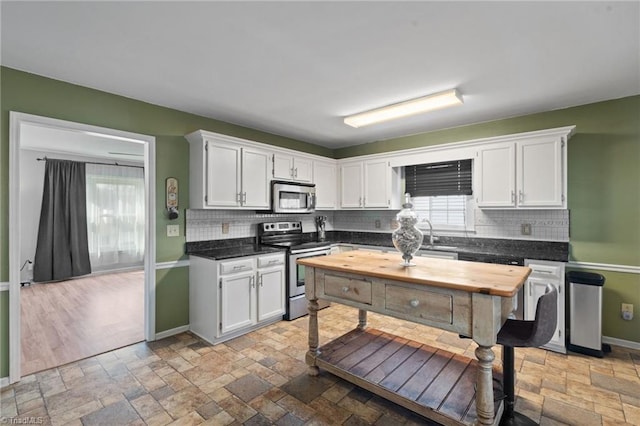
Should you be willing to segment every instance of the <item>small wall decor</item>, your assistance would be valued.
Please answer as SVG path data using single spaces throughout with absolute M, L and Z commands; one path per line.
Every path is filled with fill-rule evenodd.
M 177 219 L 179 215 L 178 208 L 178 180 L 172 177 L 166 178 L 166 206 L 168 213 L 168 218 L 171 220 Z

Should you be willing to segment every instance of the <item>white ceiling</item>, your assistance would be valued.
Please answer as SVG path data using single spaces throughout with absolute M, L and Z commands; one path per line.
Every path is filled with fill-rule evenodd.
M 1 63 L 5 66 L 58 79 L 332 148 L 341 147 L 445 128 L 640 94 L 640 2 L 482 2 L 415 2 L 343 1 L 321 2 L 284 1 L 238 2 L 91 2 L 1 2 Z M 341 122 L 345 115 L 455 87 L 463 94 L 465 105 L 355 130 Z

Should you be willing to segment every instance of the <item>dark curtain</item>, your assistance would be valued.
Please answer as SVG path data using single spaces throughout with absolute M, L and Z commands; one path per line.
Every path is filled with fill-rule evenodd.
M 44 181 L 44 188 L 34 264 L 34 282 L 61 280 L 91 273 L 91 268 L 88 247 L 86 205 L 86 179 L 84 163 L 65 160 L 59 160 L 47 159 L 46 163 Z

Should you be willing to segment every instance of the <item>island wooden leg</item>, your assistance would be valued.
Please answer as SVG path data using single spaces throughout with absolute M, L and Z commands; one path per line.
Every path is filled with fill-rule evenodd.
M 319 338 L 318 331 L 318 324 L 317 315 L 319 308 L 318 299 L 313 299 L 308 302 L 309 319 L 308 342 L 309 346 L 309 350 L 307 354 L 306 361 L 309 366 L 309 370 L 308 375 L 315 376 L 319 375 L 319 370 L 315 362 L 316 357 L 318 353 Z
M 366 328 L 367 324 L 367 311 L 362 309 L 360 309 L 359 312 L 359 318 L 358 327 L 356 327 L 360 330 L 364 330 Z
M 477 419 L 479 425 L 493 425 L 494 421 L 494 409 L 493 378 L 492 373 L 493 361 L 495 357 L 492 347 L 480 346 L 475 349 L 475 354 L 478 360 L 476 401 Z

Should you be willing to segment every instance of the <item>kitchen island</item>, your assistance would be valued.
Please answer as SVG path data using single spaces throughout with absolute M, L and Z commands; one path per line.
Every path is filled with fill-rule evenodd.
M 322 368 L 359 386 L 440 423 L 448 425 L 470 424 L 497 425 L 502 413 L 502 400 L 494 401 L 493 380 L 494 347 L 498 331 L 514 308 L 514 297 L 530 273 L 530 268 L 508 265 L 501 265 L 429 258 L 414 258 L 415 267 L 403 268 L 400 254 L 353 251 L 339 254 L 298 260 L 298 264 L 305 266 L 306 297 L 309 303 L 309 350 L 305 358 L 313 376 Z M 366 327 L 368 310 L 374 312 L 438 328 L 471 337 L 478 345 L 475 352 L 476 360 Z M 359 316 L 357 328 L 319 348 L 318 325 L 318 298 L 359 308 Z

